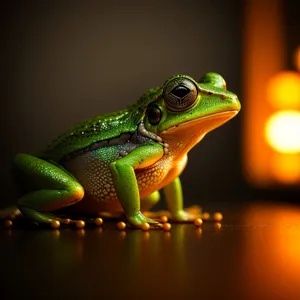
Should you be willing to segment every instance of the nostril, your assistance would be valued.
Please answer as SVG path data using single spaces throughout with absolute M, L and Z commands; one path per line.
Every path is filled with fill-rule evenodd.
M 221 100 L 225 100 L 226 98 L 226 96 L 222 94 L 220 95 L 219 96 Z

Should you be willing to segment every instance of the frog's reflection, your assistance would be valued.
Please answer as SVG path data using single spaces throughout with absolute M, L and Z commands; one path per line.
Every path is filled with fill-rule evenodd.
M 177 290 L 184 290 L 189 280 L 188 263 L 188 252 L 185 248 L 187 247 L 186 237 L 189 233 L 194 235 L 194 227 L 183 225 L 181 224 L 172 228 L 171 232 L 166 232 L 159 230 L 152 230 L 145 232 L 138 230 L 128 230 L 122 242 L 119 246 L 119 254 L 117 257 L 119 268 L 125 272 L 129 278 L 134 278 L 138 274 L 144 274 L 145 277 L 138 276 L 136 284 L 139 286 L 145 286 L 144 279 L 157 287 L 170 286 L 176 285 Z M 124 284 L 123 288 L 127 289 L 129 285 Z M 165 288 L 162 290 L 158 289 L 162 294 Z M 176 278 L 176 283 L 173 279 Z
M 281 295 L 285 295 L 285 299 L 295 299 L 295 295 L 300 295 L 300 208 L 284 206 L 275 206 L 253 205 L 246 213 L 245 218 L 245 222 L 254 226 L 254 230 L 249 230 L 244 236 L 242 259 L 241 265 L 244 269 L 246 280 L 243 281 L 245 288 L 252 295 L 253 299 L 264 299 L 271 294 L 275 296 Z

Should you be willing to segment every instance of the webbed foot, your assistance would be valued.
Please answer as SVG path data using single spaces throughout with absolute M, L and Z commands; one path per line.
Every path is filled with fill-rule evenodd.
M 196 219 L 199 218 L 199 214 L 194 214 L 196 213 L 189 212 L 185 210 L 181 210 L 177 212 L 175 212 L 177 213 L 172 215 L 171 220 L 174 222 L 183 223 L 188 222 L 186 223 L 192 222 Z
M 142 228 L 144 223 L 148 223 L 149 224 L 151 229 L 153 229 L 162 228 L 162 224 L 157 221 L 154 220 L 146 217 L 140 212 L 138 212 L 135 216 L 127 217 L 127 219 L 130 225 L 137 228 Z
M 71 218 L 67 215 L 57 213 L 59 214 L 44 212 L 39 212 L 33 209 L 29 208 L 24 208 L 24 206 L 21 210 L 23 214 L 27 217 L 27 219 L 42 226 L 51 227 L 54 229 L 57 229 L 61 227 L 61 225 L 66 225 L 74 227 L 81 229 L 88 225 L 102 226 L 103 222 L 102 218 L 98 217 L 94 218 L 84 217 L 79 217 Z

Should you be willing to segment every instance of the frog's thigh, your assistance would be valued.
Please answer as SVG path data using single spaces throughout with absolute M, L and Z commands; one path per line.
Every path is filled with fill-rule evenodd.
M 159 191 L 158 191 L 153 192 L 153 193 L 146 197 L 141 199 L 141 209 L 142 211 L 146 211 L 153 207 L 160 199 L 160 195 Z
M 50 212 L 73 204 L 79 201 L 83 198 L 84 194 L 83 188 L 74 178 L 61 168 L 51 163 L 27 154 L 20 154 L 15 157 L 14 162 L 18 169 L 20 174 L 26 177 L 26 181 L 30 183 L 34 186 L 34 190 L 29 192 L 18 199 L 18 207 L 24 215 L 38 222 L 47 223 L 53 220 L 46 212 Z

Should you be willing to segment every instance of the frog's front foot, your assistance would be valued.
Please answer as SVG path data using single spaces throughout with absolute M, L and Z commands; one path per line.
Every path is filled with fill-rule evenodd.
M 146 217 L 140 212 L 139 211 L 136 215 L 132 216 L 127 216 L 127 219 L 130 224 L 134 227 L 138 228 L 142 228 L 142 224 L 144 223 L 148 223 L 150 226 L 150 228 L 161 228 L 162 226 L 163 225 L 156 221 Z

